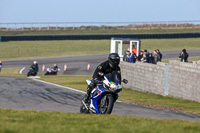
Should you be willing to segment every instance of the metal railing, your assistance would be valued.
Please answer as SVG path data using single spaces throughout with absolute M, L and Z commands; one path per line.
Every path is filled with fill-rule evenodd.
M 200 28 L 200 20 L 194 20 L 192 21 L 170 21 L 142 22 L 34 22 L 26 23 L 28 22 L 14 23 L 0 23 L 0 31 L 18 31 L 37 30 L 89 30 L 108 29 L 128 30 L 151 29 L 179 29 L 196 28 Z

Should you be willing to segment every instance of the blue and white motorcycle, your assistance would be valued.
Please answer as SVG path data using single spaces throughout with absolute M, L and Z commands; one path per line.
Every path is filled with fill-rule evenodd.
M 119 83 L 119 79 L 118 81 L 117 76 L 115 73 L 111 73 L 104 75 L 103 73 L 99 73 L 99 75 L 104 76 L 104 80 L 97 83 L 97 85 L 92 91 L 90 95 L 89 102 L 88 100 L 88 105 L 82 103 L 80 109 L 80 113 L 86 113 L 103 114 L 111 114 L 114 104 L 118 98 L 119 94 L 118 93 L 122 90 L 122 86 Z M 91 83 L 92 79 L 88 80 L 86 80 L 88 85 Z M 128 83 L 128 80 L 124 79 L 123 80 L 124 83 Z

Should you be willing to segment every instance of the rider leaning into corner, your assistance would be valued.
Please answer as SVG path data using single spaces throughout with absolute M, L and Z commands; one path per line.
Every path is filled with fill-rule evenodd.
M 87 92 L 84 99 L 82 100 L 83 104 L 87 104 L 87 103 L 89 99 L 90 94 L 94 88 L 95 88 L 98 81 L 102 81 L 103 79 L 103 77 L 99 75 L 99 72 L 105 73 L 103 74 L 105 75 L 109 73 L 116 72 L 117 76 L 117 77 L 119 80 L 119 84 L 121 84 L 121 74 L 119 65 L 120 61 L 120 58 L 118 54 L 116 53 L 110 53 L 108 57 L 108 60 L 103 62 L 99 65 L 97 66 L 96 70 L 95 70 L 92 78 L 93 78 L 91 83 L 89 84 L 87 88 Z
M 39 70 L 38 64 L 37 61 L 33 61 L 33 63 L 30 67 L 29 69 L 33 71 L 33 76 L 37 75 L 37 73 Z M 28 74 L 27 76 L 29 76 Z

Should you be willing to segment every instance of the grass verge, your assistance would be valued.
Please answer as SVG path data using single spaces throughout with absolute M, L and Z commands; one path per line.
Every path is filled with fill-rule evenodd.
M 0 76 L 25 76 L 25 74 L 20 75 L 19 73 L 20 69 L 16 68 L 2 68 L 1 73 L 0 71 Z
M 136 91 L 134 91 L 130 89 L 123 89 L 122 93 L 121 91 L 120 93 L 119 100 L 126 102 L 144 106 L 152 108 L 163 109 L 169 110 L 173 110 L 198 114 L 200 115 L 200 103 L 198 102 L 187 100 L 183 100 L 181 99 L 168 96 L 164 96 L 147 93 Z M 71 75 L 56 75 L 58 76 L 54 76 L 48 77 L 42 76 L 41 80 L 45 80 L 44 81 L 50 82 L 61 85 L 66 86 L 80 90 L 85 91 L 86 91 L 87 85 L 85 80 L 91 78 L 91 76 Z
M 164 133 L 178 133 L 198 132 L 200 129 L 199 122 L 186 121 L 182 120 L 167 120 L 151 119 L 138 117 L 128 116 L 103 115 L 85 115 L 72 113 L 54 112 L 35 111 L 17 110 L 0 109 L 0 121 L 1 123 L 0 132 L 11 133 L 11 132 L 18 133 L 61 133 L 65 132 L 69 133 L 73 132 L 74 133 L 82 133 L 91 132 L 100 133 L 104 132 L 113 133 L 111 132 L 118 133 L 129 133 L 133 132 L 142 133 L 146 132 L 151 133 L 161 132 Z
M 0 60 L 12 59 L 29 58 L 51 57 L 62 56 L 80 55 L 95 54 L 105 54 L 110 52 L 110 40 L 67 40 L 63 41 L 18 41 L 4 42 L 0 42 Z M 152 51 L 156 49 L 165 50 L 174 50 L 178 49 L 182 50 L 183 48 L 188 49 L 200 49 L 200 44 L 199 46 L 200 38 L 192 38 L 190 39 L 146 39 L 142 40 L 141 50 L 142 48 L 142 50 L 146 49 L 150 51 Z

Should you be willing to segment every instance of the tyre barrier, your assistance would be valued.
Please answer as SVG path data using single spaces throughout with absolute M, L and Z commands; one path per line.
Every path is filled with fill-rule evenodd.
M 84 35 L 7 35 L 1 36 L 1 40 L 2 42 L 9 41 L 28 41 L 53 40 L 103 40 L 110 39 L 114 37 L 115 38 L 127 38 L 144 39 L 165 39 L 182 38 L 200 38 L 200 32 L 194 32 L 190 33 L 167 33 L 157 34 L 159 33 L 153 34 L 102 34 Z

